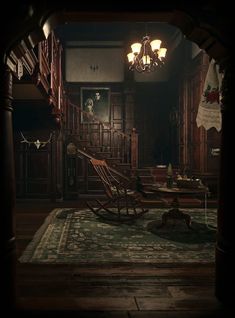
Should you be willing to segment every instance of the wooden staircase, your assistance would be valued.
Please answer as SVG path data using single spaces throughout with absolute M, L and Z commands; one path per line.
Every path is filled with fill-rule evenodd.
M 105 160 L 110 167 L 116 171 L 123 177 L 129 178 L 133 176 L 133 184 L 135 184 L 137 175 L 145 189 L 150 188 L 153 184 L 163 186 L 166 184 L 167 174 L 167 167 L 148 167 L 138 168 L 138 136 L 133 128 L 132 135 L 127 135 L 120 131 L 109 129 L 101 123 L 93 123 L 80 124 L 78 131 L 65 133 L 66 138 L 65 143 L 66 147 L 70 144 L 74 145 L 76 149 L 75 154 L 70 154 L 66 151 L 66 170 L 71 182 L 66 182 L 65 193 L 65 197 L 69 199 L 74 199 L 92 196 L 103 196 L 104 192 L 100 180 L 90 165 L 90 159 L 93 158 Z M 147 190 L 146 205 L 149 205 L 170 207 L 172 199 L 169 196 L 163 200 L 155 193 Z M 180 206 L 197 207 L 203 207 L 202 200 L 196 198 L 180 197 Z M 179 169 L 173 168 L 173 177 L 175 177 Z M 103 138 L 109 133 L 109 138 Z
M 118 177 L 129 180 L 131 171 L 131 162 L 124 162 L 123 158 L 114 156 L 115 152 L 110 148 L 108 152 L 103 146 L 89 146 L 89 144 L 85 145 L 84 140 L 79 140 L 78 136 L 73 136 L 73 142 L 76 146 L 76 153 L 72 154 L 67 153 L 65 163 L 66 161 L 66 171 L 72 171 L 73 177 L 73 182 L 70 186 L 67 182 L 66 185 L 66 193 L 68 199 L 72 199 L 80 197 L 93 196 L 104 196 L 103 186 L 100 181 L 100 179 L 90 164 L 90 159 L 94 158 L 98 159 L 105 160 L 115 175 L 118 175 Z M 69 140 L 65 143 L 71 144 L 71 140 Z
M 90 167 L 89 158 L 95 158 L 105 160 L 109 166 L 119 171 L 124 175 L 130 177 L 130 172 L 138 166 L 138 135 L 134 129 L 123 129 L 124 125 L 122 125 L 113 118 L 109 123 L 104 123 L 98 118 L 94 116 L 90 122 L 84 122 L 77 120 L 76 125 L 71 128 L 70 124 L 76 118 L 80 119 L 87 113 L 78 105 L 73 104 L 67 99 L 67 111 L 66 115 L 68 126 L 64 127 L 65 143 L 65 168 L 66 172 L 65 179 L 65 197 L 73 199 L 85 194 L 88 195 L 93 195 L 102 191 L 102 188 L 98 179 L 92 168 Z M 76 151 L 68 151 L 69 147 Z M 77 152 L 77 150 L 83 151 L 83 154 Z M 72 115 L 70 114 L 72 109 Z
M 157 184 L 160 186 L 166 186 L 167 168 L 151 167 L 140 168 L 133 171 L 130 163 L 123 163 L 121 159 L 112 157 L 112 152 L 103 151 L 102 147 L 96 147 L 81 149 L 79 143 L 78 144 L 77 152 L 75 160 L 79 160 L 81 162 L 77 164 L 83 167 L 83 174 L 78 175 L 78 181 L 76 190 L 71 198 L 79 197 L 80 198 L 87 198 L 92 197 L 101 198 L 105 196 L 104 190 L 99 178 L 96 173 L 92 168 L 90 164 L 90 158 L 105 159 L 113 173 L 119 177 L 128 180 L 133 179 L 133 187 L 136 187 L 136 177 L 138 176 L 145 190 L 146 196 L 143 201 L 144 205 L 149 208 L 154 207 L 170 208 L 174 196 L 161 197 L 156 193 L 150 189 L 153 184 Z M 202 197 L 188 196 L 188 195 L 184 197 L 182 195 L 179 199 L 180 207 L 185 208 L 204 208 L 204 201 Z M 208 200 L 208 206 L 215 207 L 218 203 L 214 200 Z M 173 169 L 173 177 L 175 177 L 179 169 Z M 95 153 L 94 150 L 100 150 Z M 78 187 L 79 191 L 76 191 Z

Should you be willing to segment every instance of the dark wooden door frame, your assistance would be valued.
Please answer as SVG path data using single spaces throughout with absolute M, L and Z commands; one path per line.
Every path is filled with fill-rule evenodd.
M 25 54 L 24 50 L 20 50 L 20 40 L 25 40 L 32 48 L 48 34 L 56 25 L 70 21 L 156 21 L 167 22 L 178 27 L 187 38 L 196 43 L 207 52 L 210 57 L 214 58 L 222 64 L 225 73 L 223 83 L 222 134 L 219 201 L 218 218 L 218 231 L 216 249 L 216 296 L 223 302 L 233 299 L 230 289 L 234 283 L 233 278 L 234 263 L 233 259 L 234 249 L 232 245 L 233 231 L 233 225 L 231 221 L 231 212 L 230 207 L 234 205 L 233 198 L 228 193 L 228 186 L 234 179 L 234 173 L 231 150 L 230 137 L 233 126 L 231 113 L 232 105 L 232 86 L 233 81 L 230 61 L 229 38 L 229 31 L 231 25 L 224 29 L 223 23 L 217 25 L 218 15 L 213 16 L 213 10 L 207 14 L 208 7 L 200 7 L 200 4 L 192 4 L 192 7 L 180 7 L 176 5 L 167 4 L 165 9 L 151 8 L 149 12 L 140 12 L 127 8 L 121 13 L 107 7 L 102 6 L 100 2 L 91 11 L 85 7 L 75 7 L 74 3 L 70 6 L 73 1 L 66 1 L 66 7 L 63 12 L 59 11 L 62 7 L 56 7 L 54 3 L 39 4 L 35 0 L 35 6 L 24 6 L 11 10 L 10 5 L 8 11 L 9 19 L 6 26 L 5 19 L 0 19 L 5 22 L 1 29 L 9 30 L 3 35 L 1 52 L 0 97 L 1 104 L 0 109 L 0 188 L 3 195 L 1 202 L 1 242 L 3 247 L 3 267 L 1 276 L 3 296 L 3 304 L 8 308 L 14 308 L 15 300 L 14 268 L 16 263 L 15 256 L 15 227 L 14 220 L 15 184 L 13 150 L 12 121 L 12 110 L 11 106 L 12 94 L 12 81 L 10 71 L 6 64 L 10 65 L 8 57 L 14 48 L 18 48 L 18 59 Z M 221 14 L 221 21 L 226 19 L 224 10 Z

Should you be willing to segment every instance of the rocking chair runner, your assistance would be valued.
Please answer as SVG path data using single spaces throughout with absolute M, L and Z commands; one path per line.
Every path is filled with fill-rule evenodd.
M 143 208 L 141 200 L 142 198 L 142 194 L 136 191 L 129 189 L 127 182 L 122 182 L 111 172 L 110 168 L 104 160 L 90 159 L 91 163 L 98 175 L 104 186 L 106 194 L 108 198 L 104 203 L 98 200 L 95 200 L 99 207 L 92 207 L 90 203 L 86 202 L 86 203 L 90 210 L 100 217 L 117 221 L 126 221 L 134 219 L 139 217 L 149 210 Z

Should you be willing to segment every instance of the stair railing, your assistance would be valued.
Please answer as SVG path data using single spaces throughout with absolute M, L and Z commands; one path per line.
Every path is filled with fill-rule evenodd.
M 123 179 L 126 179 L 124 180 L 129 181 L 129 178 L 127 177 L 123 174 L 117 170 L 111 167 L 109 167 L 110 171 L 111 171 L 116 175 L 117 175 Z M 77 149 L 78 154 L 80 154 L 88 159 L 98 159 L 96 158 L 95 158 L 92 156 L 87 152 L 78 148 Z
M 63 100 L 64 96 L 62 75 L 61 64 L 61 59 L 62 47 L 58 39 L 57 39 L 52 31 L 46 40 L 42 41 L 38 44 L 38 60 L 37 85 L 41 83 L 46 93 L 48 94 L 49 102 L 53 107 L 53 113 L 57 114 L 61 113 L 63 106 Z
M 110 123 L 105 123 L 96 116 L 82 110 L 80 106 L 75 104 L 68 100 L 67 109 L 71 106 L 77 110 L 77 114 L 78 118 L 85 116 L 91 120 L 85 123 L 79 122 L 79 126 L 78 129 L 72 129 L 69 134 L 75 135 L 79 134 L 80 140 L 83 141 L 85 140 L 88 147 L 97 146 L 103 146 L 103 151 L 111 151 L 111 157 L 120 159 L 120 163 L 126 164 L 130 164 L 132 170 L 136 170 L 138 167 L 138 135 L 134 127 L 130 135 L 123 132 L 114 128 Z M 99 144 L 94 144 L 94 139 L 92 135 L 92 127 L 96 123 L 100 127 L 97 129 L 98 143 Z M 106 130 L 110 133 L 110 137 L 108 143 L 104 145 L 103 136 Z M 97 138 L 95 142 L 97 143 Z

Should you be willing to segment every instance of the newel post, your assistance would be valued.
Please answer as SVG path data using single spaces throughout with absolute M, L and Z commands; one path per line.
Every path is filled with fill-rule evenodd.
M 131 167 L 132 171 L 136 171 L 134 170 L 138 169 L 138 135 L 136 131 L 136 128 L 132 128 L 131 137 Z

